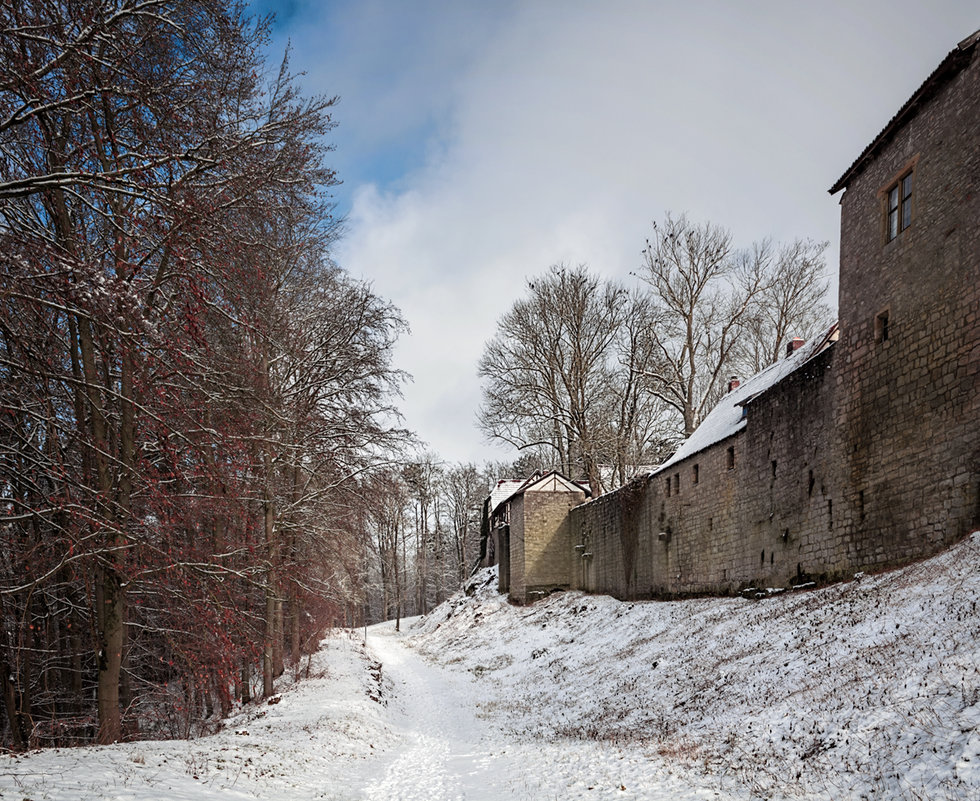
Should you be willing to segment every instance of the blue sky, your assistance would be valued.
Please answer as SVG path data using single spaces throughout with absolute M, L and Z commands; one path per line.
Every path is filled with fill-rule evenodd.
M 980 27 L 980 7 L 964 0 L 829 0 L 819 3 L 766 0 L 663 2 L 652 0 L 337 0 L 330 2 L 257 0 L 253 9 L 278 13 L 272 57 L 277 59 L 289 40 L 306 91 L 340 96 L 332 162 L 344 183 L 335 194 L 349 231 L 335 254 L 340 264 L 401 307 L 412 329 L 395 354 L 400 366 L 416 377 L 405 393 L 405 421 L 445 459 L 482 461 L 507 455 L 483 442 L 474 422 L 480 394 L 475 364 L 499 317 L 523 293 L 524 281 L 558 262 L 587 263 L 600 274 L 630 282 L 651 224 L 669 210 L 727 226 L 741 246 L 770 235 L 779 241 L 805 237 L 829 241 L 828 258 L 835 286 L 840 208 L 827 190 L 955 44 Z
M 356 188 L 368 184 L 393 192 L 409 187 L 413 175 L 438 155 L 451 124 L 454 78 L 492 34 L 509 2 L 425 2 L 421 0 L 329 0 L 261 0 L 249 4 L 257 14 L 274 14 L 272 58 L 278 60 L 288 43 L 292 48 L 293 69 L 306 73 L 303 83 L 307 90 L 341 98 L 335 117 L 341 124 L 330 137 L 336 148 L 332 162 L 344 183 L 335 192 L 339 212 L 349 213 Z

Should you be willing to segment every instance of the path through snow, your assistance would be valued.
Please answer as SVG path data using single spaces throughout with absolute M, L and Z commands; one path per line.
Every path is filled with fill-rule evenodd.
M 696 788 L 665 771 L 662 760 L 640 748 L 560 738 L 551 740 L 515 738 L 491 719 L 479 715 L 481 695 L 488 692 L 487 685 L 479 685 L 470 674 L 433 664 L 411 647 L 409 638 L 385 624 L 371 628 L 366 645 L 382 665 L 395 742 L 378 761 L 361 766 L 365 789 L 354 797 L 369 801 L 541 801 L 585 799 L 599 800 L 690 801 L 719 798 L 715 790 Z
M 388 701 L 393 713 L 389 723 L 400 738 L 380 776 L 366 785 L 363 796 L 366 801 L 504 801 L 517 797 L 507 788 L 506 779 L 514 770 L 506 756 L 493 754 L 487 747 L 493 741 L 486 724 L 475 715 L 476 686 L 464 676 L 459 676 L 432 665 L 407 648 L 389 628 L 373 628 L 367 645 L 382 664 L 386 687 L 392 694 Z M 377 773 L 377 765 L 368 768 Z
M 307 678 L 292 686 L 284 675 L 282 697 L 247 706 L 213 735 L 188 741 L 143 742 L 0 755 L 0 799 L 41 801 L 456 801 L 745 801 L 750 798 L 980 799 L 980 536 L 979 532 L 935 558 L 890 573 L 756 602 L 735 598 L 637 604 L 565 592 L 524 608 L 509 605 L 490 574 L 419 621 L 403 621 L 404 634 L 396 634 L 391 623 L 369 628 L 366 648 L 360 631 L 333 631 L 302 669 Z

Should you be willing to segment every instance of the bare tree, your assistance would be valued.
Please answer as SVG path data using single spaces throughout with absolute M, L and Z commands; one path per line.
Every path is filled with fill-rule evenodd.
M 729 231 L 710 223 L 694 224 L 683 215 L 675 217 L 668 213 L 662 223 L 653 223 L 654 235 L 643 250 L 645 268 L 640 277 L 650 286 L 655 308 L 654 336 L 661 364 L 645 374 L 654 381 L 655 393 L 681 416 L 683 436 L 689 436 L 722 395 L 728 375 L 742 371 L 752 375 L 778 358 L 780 348 L 791 333 L 807 334 L 829 313 L 823 301 L 828 286 L 822 275 L 825 244 L 801 239 L 781 248 L 768 239 L 743 250 L 735 250 Z
M 613 486 L 624 486 L 642 467 L 658 464 L 670 454 L 676 439 L 676 425 L 672 411 L 655 392 L 656 384 L 650 377 L 662 368 L 663 356 L 657 345 L 656 333 L 659 322 L 658 309 L 648 293 L 635 290 L 630 293 L 613 348 L 613 361 L 604 417 L 608 422 L 608 437 L 603 449 L 605 463 L 612 468 L 609 478 Z
M 654 235 L 643 250 L 645 270 L 640 276 L 650 286 L 657 310 L 656 345 L 661 354 L 660 367 L 647 373 L 655 384 L 654 393 L 681 415 L 684 437 L 689 436 L 720 395 L 722 383 L 740 344 L 755 301 L 772 279 L 760 252 L 736 254 L 729 231 L 710 223 L 693 224 L 683 215 L 675 218 L 668 213 L 663 223 L 653 225 Z
M 766 264 L 772 278 L 760 293 L 746 324 L 746 336 L 736 361 L 736 371 L 746 375 L 752 375 L 778 360 L 786 343 L 794 336 L 809 340 L 830 323 L 831 310 L 826 301 L 828 287 L 824 254 L 829 243 L 802 238 L 780 248 L 767 240 L 756 247 L 757 258 Z
M 274 673 L 282 661 L 287 615 L 294 634 L 300 608 L 328 616 L 336 595 L 326 584 L 349 570 L 321 561 L 335 536 L 356 536 L 342 492 L 398 436 L 387 424 L 399 375 L 388 362 L 400 321 L 391 307 L 334 268 L 326 255 L 335 225 L 321 191 L 336 181 L 325 161 L 333 98 L 302 98 L 285 62 L 269 76 L 260 55 L 269 31 L 223 0 L 98 0 L 82 4 L 26 0 L 0 3 L 0 401 L 0 616 L 10 639 L 0 642 L 11 743 L 25 745 L 32 720 L 73 721 L 78 731 L 107 743 L 138 732 L 127 728 L 157 717 L 138 710 L 173 703 L 168 687 L 183 687 L 190 709 L 208 706 L 212 684 L 227 710 L 235 660 L 242 664 L 241 697 L 250 698 L 249 677 L 261 643 Z
M 460 464 L 452 467 L 446 471 L 443 483 L 443 491 L 445 495 L 452 541 L 454 570 L 451 576 L 457 586 L 465 581 L 478 554 L 482 505 L 488 493 L 488 486 L 485 478 L 474 464 Z
M 583 265 L 572 269 L 559 264 L 544 275 L 528 282 L 528 296 L 520 300 L 499 320 L 497 334 L 487 343 L 479 365 L 479 375 L 484 379 L 483 402 L 478 416 L 484 434 L 523 449 L 544 445 L 551 449 L 561 470 L 569 474 L 584 475 L 597 493 L 601 492 L 603 483 L 600 471 L 604 422 L 599 414 L 610 392 L 612 351 L 630 301 L 629 293 L 618 284 L 601 281 Z
M 384 470 L 373 473 L 365 488 L 369 504 L 369 515 L 375 538 L 381 575 L 382 611 L 385 620 L 396 619 L 396 629 L 400 628 L 404 600 L 406 519 L 409 502 L 408 488 L 400 472 L 393 470 Z

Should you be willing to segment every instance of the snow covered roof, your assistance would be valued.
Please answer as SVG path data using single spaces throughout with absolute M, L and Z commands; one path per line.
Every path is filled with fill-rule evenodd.
M 494 513 L 499 506 L 519 494 L 529 491 L 581 491 L 588 495 L 592 494 L 587 486 L 571 480 L 556 471 L 551 471 L 543 475 L 537 471 L 526 480 L 499 480 L 490 497 L 490 515 Z
M 490 494 L 490 499 L 489 510 L 491 514 L 506 500 L 509 498 L 526 483 L 526 479 L 502 479 L 497 482 L 495 487 Z
M 743 412 L 744 406 L 771 388 L 828 348 L 838 338 L 838 327 L 836 322 L 823 336 L 801 346 L 793 353 L 761 371 L 724 396 L 691 435 L 670 458 L 653 472 L 657 473 L 708 447 L 741 431 L 746 426 L 746 418 Z

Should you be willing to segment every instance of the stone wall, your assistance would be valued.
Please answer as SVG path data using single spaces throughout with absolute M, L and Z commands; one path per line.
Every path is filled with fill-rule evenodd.
M 835 487 L 832 465 L 833 428 L 826 424 L 833 416 L 833 364 L 835 349 L 830 348 L 747 405 L 747 428 L 663 470 L 579 507 L 571 512 L 573 548 L 579 564 L 573 571 L 576 588 L 627 598 L 658 597 L 686 594 L 733 592 L 750 585 L 781 586 L 819 574 L 837 573 L 843 568 L 841 532 L 833 532 L 828 512 Z
M 524 603 L 555 589 L 566 589 L 570 587 L 571 538 L 570 510 L 585 500 L 585 492 L 562 492 L 529 490 L 511 500 L 510 596 L 515 602 Z
M 521 603 L 525 601 L 527 587 L 525 573 L 525 538 L 524 493 L 511 498 L 509 511 L 510 521 L 508 539 L 508 584 L 509 595 L 511 599 Z
M 656 540 L 655 530 L 650 521 L 650 493 L 647 478 L 640 478 L 616 492 L 604 495 L 572 510 L 570 514 L 570 534 L 572 546 L 571 567 L 572 587 L 591 592 L 603 592 L 622 599 L 645 596 L 652 586 L 653 544 Z
M 974 47 L 971 64 L 922 106 L 870 163 L 849 182 L 842 200 L 840 303 L 842 362 L 837 373 L 839 456 L 845 493 L 840 508 L 841 526 L 847 533 L 848 559 L 863 565 L 890 565 L 935 552 L 967 533 L 980 519 L 980 191 L 980 53 Z M 894 239 L 887 241 L 884 223 L 887 189 L 911 168 L 913 172 L 912 223 Z
M 753 585 L 773 587 L 896 565 L 933 554 L 980 526 L 980 47 L 973 46 L 968 65 L 935 91 L 917 93 L 915 113 L 876 142 L 865 165 L 849 172 L 842 207 L 839 342 L 746 404 L 745 429 L 659 472 L 571 511 L 572 586 L 625 598 L 732 592 Z M 911 225 L 890 242 L 885 229 L 887 190 L 911 168 L 914 176 Z

